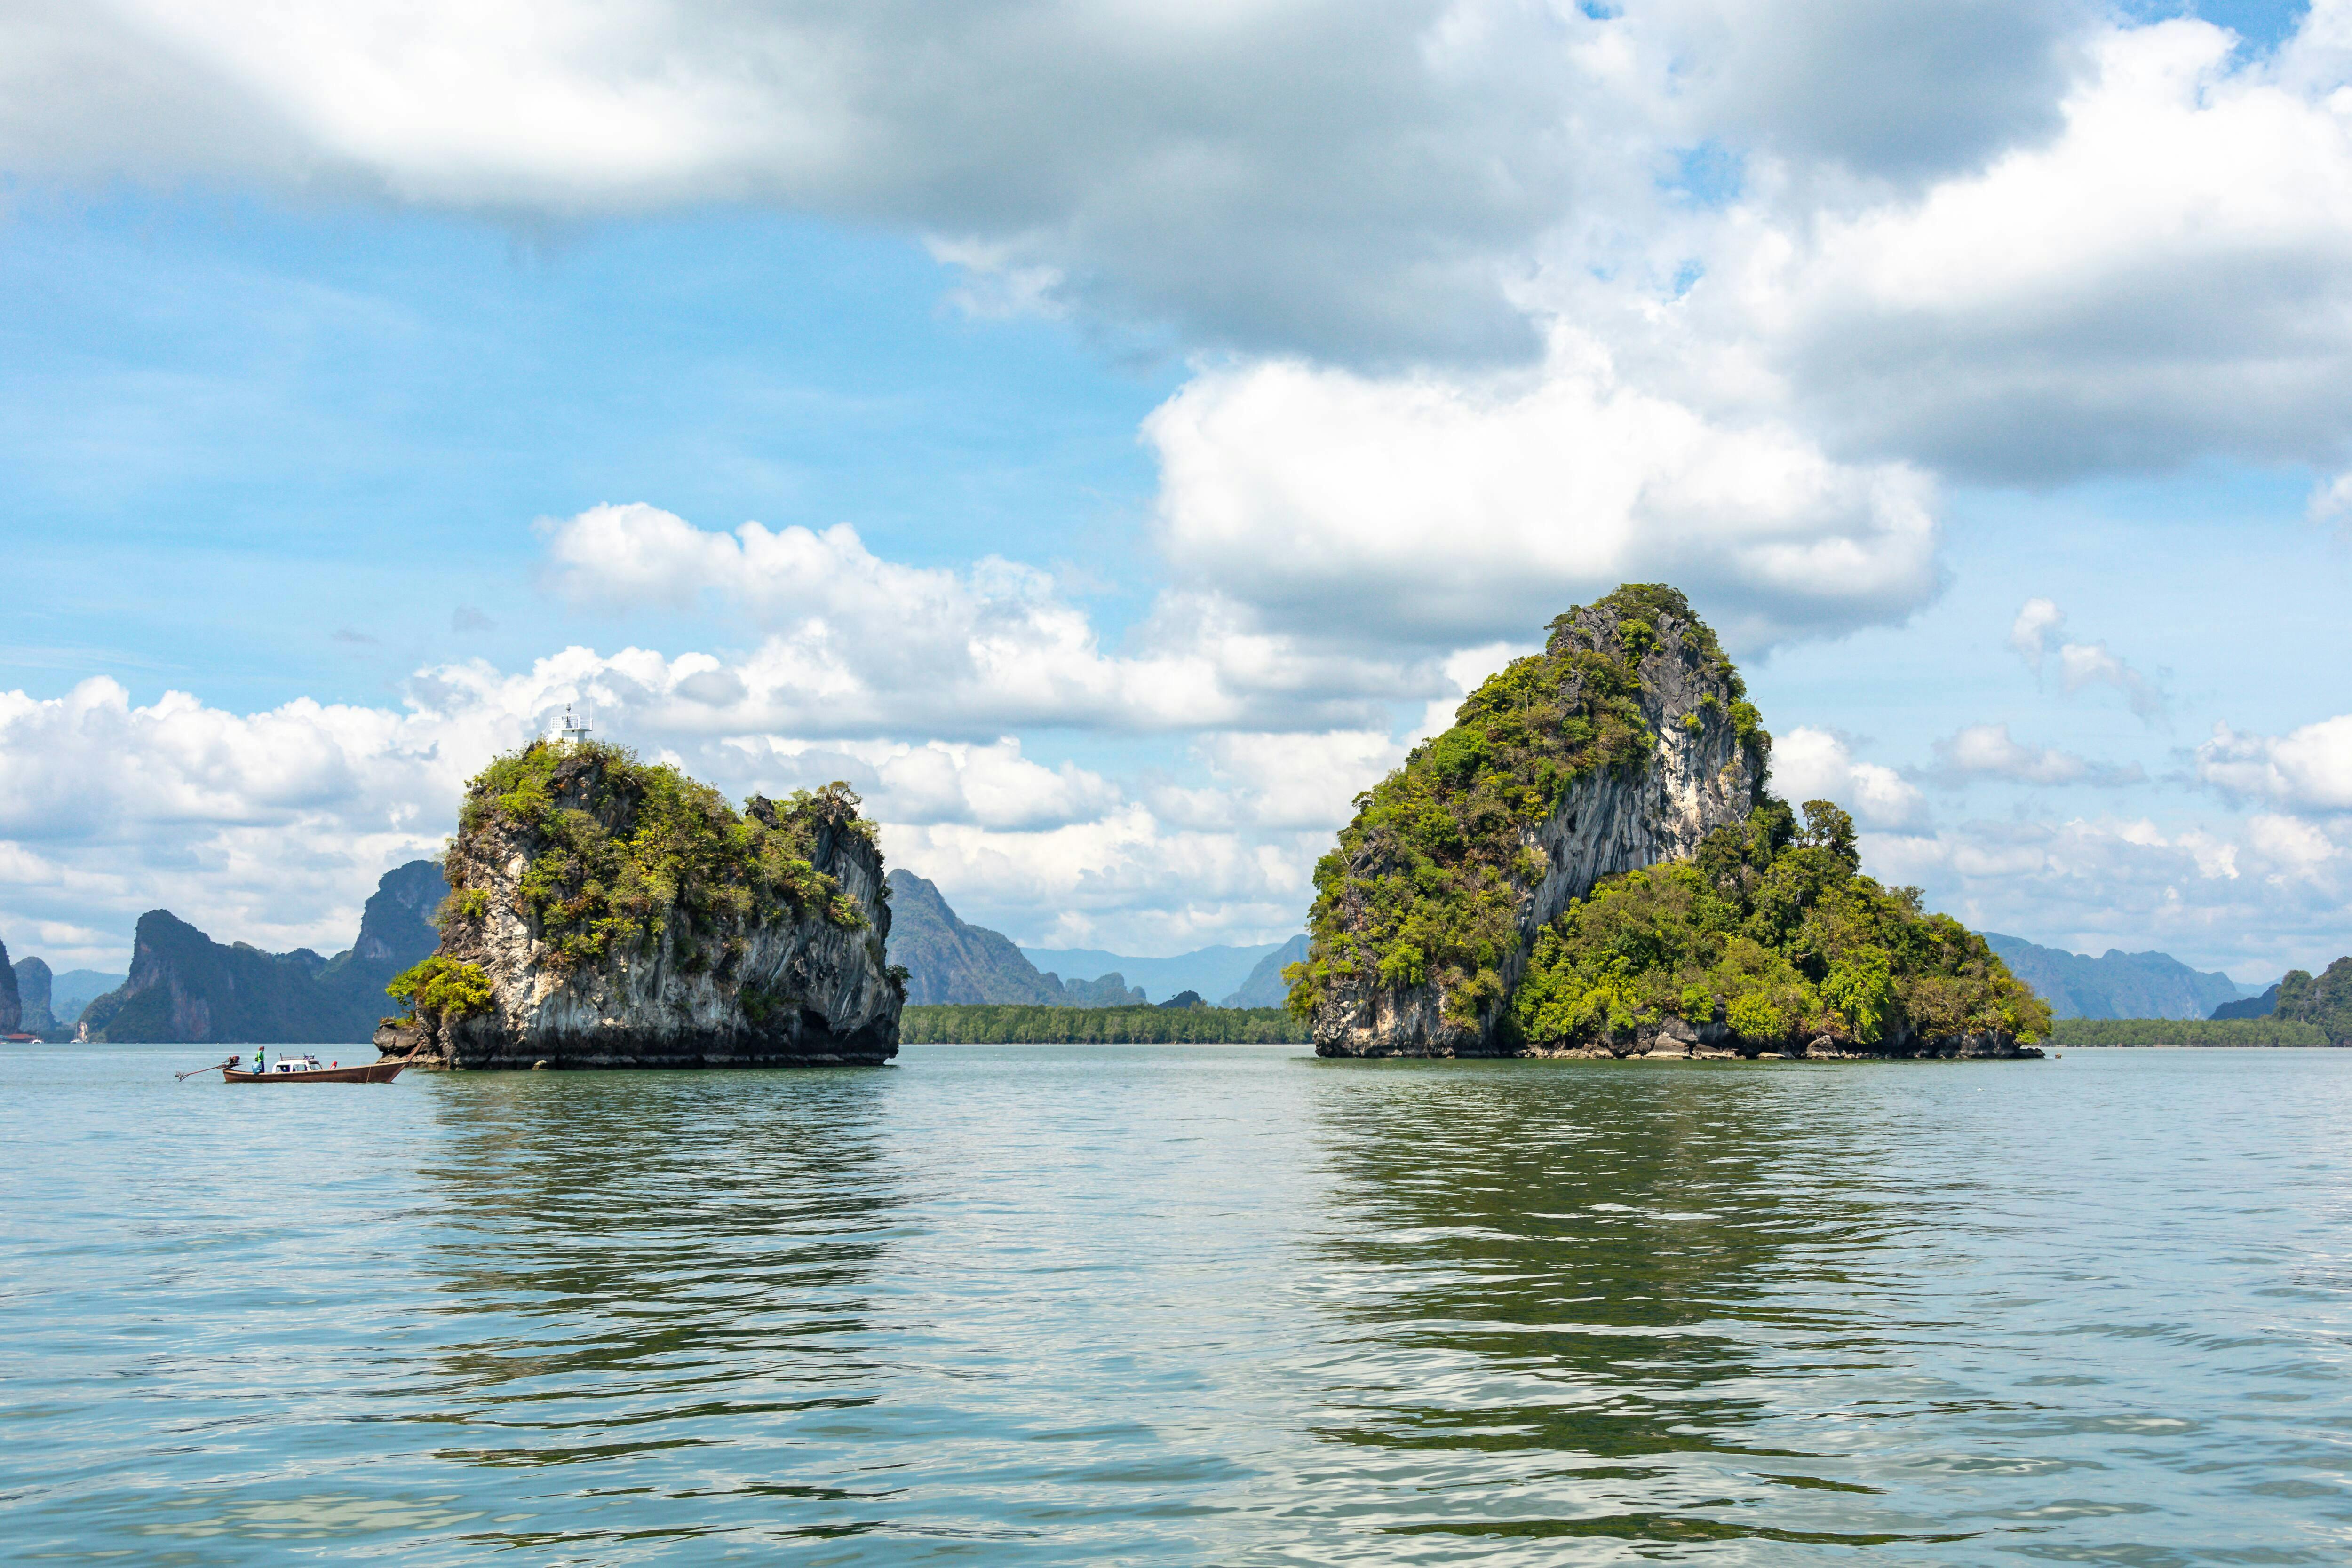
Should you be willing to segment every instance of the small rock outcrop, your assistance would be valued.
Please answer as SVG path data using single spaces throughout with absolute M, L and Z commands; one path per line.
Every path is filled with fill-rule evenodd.
M 1555 620 L 1543 653 L 1513 662 L 1463 703 L 1456 722 L 1364 796 L 1337 850 L 1318 864 L 1308 957 L 1286 970 L 1292 1011 L 1307 1019 L 1322 1056 L 2019 1057 L 2050 1027 L 2049 1011 L 1974 932 L 1922 908 L 1918 889 L 1887 889 L 1862 874 L 1853 820 L 1831 801 L 1806 801 L 1800 816 L 1764 789 L 1770 742 L 1735 669 L 1680 593 L 1662 585 L 1632 585 Z
M 394 982 L 393 995 L 414 1002 L 413 1015 L 378 1029 L 378 1049 L 429 1067 L 483 1069 L 881 1064 L 897 1054 L 905 977 L 885 962 L 890 912 L 874 832 L 845 784 L 774 802 L 755 796 L 740 814 L 711 789 L 607 744 L 542 741 L 497 760 L 470 784 L 444 870 L 449 884 L 436 953 Z

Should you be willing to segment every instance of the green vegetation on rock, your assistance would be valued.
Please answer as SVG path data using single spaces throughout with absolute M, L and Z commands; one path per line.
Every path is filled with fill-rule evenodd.
M 687 928 L 674 933 L 689 962 L 716 960 L 694 944 L 734 922 L 819 916 L 852 931 L 866 923 L 856 902 L 812 863 L 818 835 L 828 829 L 874 837 L 874 825 L 856 815 L 859 800 L 845 782 L 797 792 L 782 803 L 755 798 L 740 816 L 719 792 L 666 764 L 647 764 L 625 748 L 595 742 L 559 745 L 540 741 L 493 761 L 470 783 L 460 814 L 460 842 L 485 830 L 508 827 L 530 835 L 535 845 L 519 895 L 539 925 L 551 967 L 564 970 L 603 959 L 616 946 L 661 937 L 676 919 Z M 454 853 L 447 861 L 453 890 L 440 915 L 445 933 L 487 914 L 487 891 L 463 884 L 463 861 Z
M 456 1019 L 488 1010 L 495 998 L 488 975 L 478 965 L 436 955 L 397 975 L 385 986 L 386 995 L 408 1007 L 407 1023 L 422 1016 L 431 1020 Z
M 2321 1030 L 2332 1044 L 2352 1043 L 2352 956 L 2339 957 L 2316 977 L 2303 970 L 2289 971 L 2280 983 L 2274 1018 L 2313 1025 Z
M 2058 1047 L 2326 1047 L 2331 1043 L 2326 1032 L 2313 1023 L 2263 1018 L 2230 1019 L 2061 1019 L 2053 1026 L 2052 1043 Z
M 1308 1038 L 1305 1027 L 1280 1009 L 1236 1009 L 1145 1006 L 1110 1009 L 981 1004 L 908 1006 L 900 1015 L 901 1040 L 910 1043 L 1305 1043 Z
M 1947 915 L 1922 913 L 1918 889 L 1888 889 L 1861 873 L 1852 818 L 1829 801 L 1807 801 L 1801 829 L 1785 803 L 1770 800 L 1740 826 L 1716 829 L 1692 860 L 1657 864 L 1602 881 L 1538 935 L 1526 977 L 1513 999 L 1513 1016 L 1525 1040 L 1548 1050 L 1627 1038 L 1674 1015 L 1696 1027 L 1721 1020 L 1750 1045 L 1766 1049 L 1827 1037 L 1843 1047 L 1875 1048 L 1907 1033 L 1930 1038 L 1997 1030 L 2029 1044 L 2051 1030 L 2049 1010 L 1975 935 Z
M 1311 957 L 1286 969 L 1291 1009 L 1311 1019 L 1336 975 L 1377 974 L 1381 985 L 1402 988 L 1437 979 L 1445 987 L 1448 1017 L 1465 1023 L 1504 995 L 1503 967 L 1517 938 L 1516 918 L 1521 897 L 1546 869 L 1521 834 L 1548 818 L 1570 785 L 1601 771 L 1646 768 L 1655 740 L 1643 716 L 1639 660 L 1658 644 L 1657 620 L 1669 616 L 1685 628 L 1685 643 L 1725 685 L 1733 699 L 1724 716 L 1760 771 L 1770 743 L 1732 664 L 1679 591 L 1663 584 L 1623 586 L 1591 608 L 1615 613 L 1596 619 L 1574 609 L 1553 621 L 1545 650 L 1507 664 L 1461 704 L 1454 727 L 1412 751 L 1402 767 L 1355 800 L 1358 813 L 1315 870 Z

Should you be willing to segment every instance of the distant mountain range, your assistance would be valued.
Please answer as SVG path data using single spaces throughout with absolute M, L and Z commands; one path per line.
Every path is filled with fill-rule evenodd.
M 387 873 L 366 905 L 353 947 L 327 959 L 309 948 L 276 955 L 242 943 L 223 945 L 164 910 L 150 911 L 138 921 L 131 971 L 121 986 L 92 1000 L 79 1019 L 92 1040 L 326 1044 L 366 1041 L 392 1005 L 383 990 L 386 980 L 433 953 L 439 938 L 430 918 L 447 893 L 438 868 L 430 861 L 417 861 Z
M 1097 973 L 1115 969 L 1133 984 L 1142 987 L 1153 999 L 1163 999 L 1188 989 L 1212 999 L 1228 997 L 1245 984 L 1258 964 L 1278 948 L 1277 943 L 1241 946 L 1215 946 L 1169 957 L 1145 957 L 1089 949 L 1022 948 L 1023 956 L 1034 965 L 1066 973 Z
M 75 1023 L 92 1000 L 124 985 L 128 976 L 85 969 L 57 971 L 51 979 L 51 1006 L 54 1017 L 59 1023 L 68 1025 Z
M 2221 972 L 2197 972 L 2166 954 L 2155 952 L 2129 954 L 2112 948 L 2097 958 L 2038 945 L 2013 936 L 1985 932 L 1985 940 L 2018 977 L 2044 998 L 2057 1018 L 2118 1019 L 2203 1019 L 2221 1015 L 2215 1009 L 2239 1003 L 2249 990 Z
M 887 956 L 908 969 L 909 1004 L 975 1003 L 1096 1007 L 1139 1003 L 1191 991 L 1229 1006 L 1276 1006 L 1284 999 L 1278 969 L 1298 955 L 1266 967 L 1280 954 L 1304 948 L 1303 936 L 1291 944 L 1209 947 L 1172 957 L 1142 957 L 1097 950 L 1022 948 L 998 932 L 968 924 L 956 915 L 934 883 L 903 868 L 891 872 L 892 917 Z M 1098 977 L 1065 980 L 1063 975 Z M 1236 1000 L 1243 995 L 1271 999 Z
M 1223 999 L 1221 1006 L 1232 1008 L 1265 1008 L 1284 1006 L 1288 998 L 1288 987 L 1281 976 L 1285 967 L 1307 958 L 1310 938 L 1303 933 L 1267 954 L 1257 964 L 1238 989 Z
M 888 960 L 908 970 L 907 1000 L 911 1004 L 977 1003 L 1059 1006 L 1114 1006 L 1148 1000 L 1142 989 L 1130 988 L 1118 973 L 1107 973 L 1093 980 L 1063 981 L 1057 974 L 1039 971 L 1006 936 L 962 922 L 931 882 L 902 868 L 890 872 L 891 923 L 887 946 Z

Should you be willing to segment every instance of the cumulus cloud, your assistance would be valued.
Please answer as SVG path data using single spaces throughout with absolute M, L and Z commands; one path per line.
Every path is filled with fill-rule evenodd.
M 1570 7 L 1430 0 L 1368 7 L 1326 0 L 1252 0 L 1182 5 L 1121 0 L 1000 0 L 948 7 L 896 0 L 844 7 L 805 0 L 686 12 L 655 0 L 534 5 L 362 0 L 331 7 L 128 0 L 112 7 L 40 5 L 16 25 L 0 151 L 18 171 L 170 174 L 220 172 L 387 193 L 399 199 L 461 209 L 587 214 L 751 200 L 921 229 L 981 275 L 1045 298 L 1174 326 L 1189 340 L 1357 354 L 1522 354 L 1534 338 L 1504 290 L 1518 254 L 1598 183 L 1644 182 L 1640 162 L 1608 157 L 1628 116 L 1608 105 L 1630 90 L 1622 26 Z M 150 142 L 125 134 L 150 94 L 168 109 Z
M 1771 761 L 1774 790 L 1794 804 L 1810 799 L 1826 799 L 1847 809 L 1864 827 L 1885 830 L 1910 830 L 1924 826 L 1928 815 L 1919 789 L 1891 768 L 1855 760 L 1846 738 L 1825 729 L 1803 727 L 1775 736 Z
M 2197 750 L 2195 767 L 2199 780 L 2233 797 L 2271 802 L 2297 812 L 2352 812 L 2352 716 L 2339 716 L 2303 727 L 2283 737 L 2242 734 L 2224 723 L 2216 724 L 2211 738 Z
M 739 612 L 767 634 L 758 647 L 722 671 L 714 658 L 655 677 L 673 723 L 710 732 L 761 728 L 798 735 L 875 736 L 912 733 L 981 739 L 1029 725 L 1115 730 L 1357 727 L 1384 722 L 1387 703 L 1444 689 L 1433 660 L 1318 651 L 1291 635 L 1262 630 L 1249 606 L 1209 591 L 1163 600 L 1121 653 L 1107 650 L 1086 612 L 1060 596 L 1050 575 L 993 557 L 963 570 L 908 567 L 873 556 L 852 527 L 768 528 L 753 521 L 730 533 L 706 530 L 649 505 L 603 506 L 548 527 L 550 585 L 576 604 L 617 610 L 654 601 L 686 610 L 710 599 Z
M 86 935 L 111 917 L 109 959 L 123 957 L 137 913 L 162 904 L 231 937 L 278 948 L 350 941 L 362 900 L 384 869 L 437 848 L 468 763 L 529 729 L 530 716 L 501 702 L 516 695 L 478 686 L 464 713 L 393 712 L 303 700 L 253 716 L 225 713 L 178 692 L 138 706 L 116 682 L 98 678 L 52 700 L 0 692 L 0 836 L 13 860 L 0 909 L 12 925 L 69 925 Z
M 1636 25 L 1654 28 L 1689 61 L 1682 88 L 1698 125 L 1787 158 L 1835 164 L 1860 175 L 1910 181 L 1974 170 L 1996 152 L 2020 142 L 2045 140 L 2063 124 L 2059 105 L 2074 70 L 2085 6 L 2068 0 L 1998 0 L 1965 5 L 1915 0 L 1688 0 L 1636 10 Z
M 2352 0 L 2315 0 L 2284 47 L 2260 55 L 2192 18 L 2140 26 L 2065 2 L 1641 0 L 1622 7 L 1421 0 L 1370 8 L 1316 0 L 785 4 L 688 13 L 655 1 L 310 5 L 26 1 L 0 16 L 0 166 L 18 179 L 216 179 L 534 220 L 760 203 L 921 235 L 975 313 L 1076 313 L 1207 353 L 1146 430 L 1163 468 L 1152 530 L 1176 584 L 1115 646 L 1051 577 L 1004 560 L 941 571 L 879 560 L 848 528 L 705 529 L 649 507 L 604 507 L 550 527 L 550 586 L 583 610 L 717 602 L 753 629 L 750 647 L 721 653 L 566 651 L 514 675 L 471 664 L 421 672 L 401 709 L 300 706 L 246 716 L 98 690 L 1 711 L 0 834 L 55 930 L 153 889 L 265 944 L 341 929 L 378 861 L 431 841 L 425 819 L 476 760 L 590 691 L 614 724 L 734 781 L 855 774 L 953 889 L 1065 910 L 1066 940 L 1163 921 L 1168 939 L 1224 921 L 1295 921 L 1322 791 L 1389 757 L 1392 703 L 1450 709 L 1456 671 L 1625 577 L 1677 580 L 1742 651 L 1904 618 L 1937 591 L 1938 481 L 2042 482 L 2228 455 L 2345 472 L 2352 432 Z M 2045 830 L 2020 883 L 2095 894 L 2100 854 L 2195 889 L 2223 859 L 2291 879 L 2310 909 L 2340 862 L 2317 818 L 2343 808 L 2332 720 L 2279 738 L 2221 733 L 2198 755 L 2200 778 L 2271 810 L 2234 840 L 2115 825 Z M 1843 800 L 1889 842 L 1935 845 L 1916 788 L 1822 729 L 1782 737 L 1782 787 Z M 2162 685 L 2037 600 L 2011 632 L 2029 666 L 2162 716 Z M 1192 737 L 1204 781 L 1109 776 L 1006 747 L 1033 727 Z M 1981 727 L 1951 738 L 1948 767 L 2045 783 L 2090 763 Z M 263 923 L 257 854 L 297 842 L 322 858 L 316 888 L 270 886 L 279 925 Z M 92 759 L 38 777 L 17 758 L 118 750 L 147 788 L 122 794 Z M 1969 889 L 2011 841 L 1971 829 L 1939 863 Z M 2345 480 L 2314 490 L 2314 517 L 2342 515 Z
M 2101 765 L 2063 749 L 2032 747 L 2015 740 L 2005 723 L 1970 726 L 1934 744 L 1938 780 L 1955 786 L 1980 778 L 2038 785 L 2087 784 L 2104 787 L 2119 787 L 2144 781 L 2146 773 L 2136 764 L 2123 766 Z
M 2135 714 L 2145 719 L 2156 719 L 2166 714 L 2168 702 L 2158 682 L 2144 674 L 2114 653 L 2102 643 L 2085 644 L 2070 643 L 2060 647 L 2060 670 L 2065 690 L 2071 694 L 2095 684 L 2109 686 L 2122 693 Z
M 1750 341 L 1836 454 L 1898 456 L 1968 480 L 2043 482 L 2108 471 L 2168 468 L 2201 453 L 2337 465 L 2352 435 L 2342 413 L 2352 397 L 2352 121 L 2345 111 L 2345 55 L 2305 46 L 2345 23 L 2343 0 L 2317 0 L 2296 43 L 2274 57 L 2237 54 L 2230 33 L 2194 19 L 2104 28 L 2088 40 L 2088 64 L 2062 99 L 2057 134 L 2010 146 L 1979 173 L 1941 181 L 1916 196 L 1822 209 L 1811 184 L 1765 196 L 1716 235 L 1708 275 L 1692 292 L 1691 313 L 1708 333 Z
M 1925 885 L 1931 904 L 1971 925 L 2083 951 L 2164 949 L 2203 968 L 2226 966 L 2243 975 L 2323 964 L 2342 952 L 2344 929 L 2352 917 L 2352 885 L 2344 848 L 2315 825 L 2295 818 L 2261 816 L 2218 830 L 2208 825 L 2165 825 L 2146 818 L 2083 818 L 2062 821 L 1971 821 L 1928 835 L 1864 835 L 1864 868 L 1885 880 Z
M 1754 649 L 1791 636 L 1901 617 L 1937 587 L 1932 485 L 1899 464 L 1857 468 L 1832 463 L 1793 430 L 1769 422 L 1725 426 L 1618 382 L 1593 344 L 1563 335 L 1539 379 L 1480 387 L 1433 378 L 1379 380 L 1286 361 L 1201 375 L 1145 423 L 1161 461 L 1160 544 L 1179 570 L 1249 600 L 1275 626 L 1328 634 L 1357 629 L 1454 646 L 1541 625 L 1570 602 L 1631 580 L 1671 580 L 1686 588 L 1734 646 Z

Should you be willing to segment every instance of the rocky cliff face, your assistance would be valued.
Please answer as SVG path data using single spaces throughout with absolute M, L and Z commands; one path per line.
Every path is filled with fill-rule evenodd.
M 880 854 L 845 786 L 778 804 L 755 797 L 740 817 L 713 790 L 608 746 L 541 744 L 496 763 L 472 784 L 445 870 L 452 890 L 433 961 L 451 989 L 421 992 L 415 1021 L 378 1030 L 379 1048 L 450 1068 L 729 1066 L 883 1062 L 897 1054 L 902 987 L 884 960 L 890 919 Z
M 994 931 L 967 924 L 949 905 L 934 883 L 901 867 L 889 873 L 894 920 L 888 948 L 890 956 L 908 970 L 908 1000 L 910 1005 L 968 1003 L 1065 1005 L 1062 983 L 1043 976 L 1009 938 Z
M 18 1030 L 22 1022 L 22 1008 L 16 974 L 8 960 L 5 943 L 0 943 L 0 1033 Z
M 53 992 L 53 975 L 47 964 L 37 956 L 29 956 L 16 962 L 13 967 L 21 1006 L 21 1029 L 40 1034 L 57 1029 L 58 1021 L 52 1012 Z M 0 946 L 0 967 L 5 967 L 5 946 Z M 5 1005 L 0 1003 L 0 1015 L 5 1015 Z
M 1369 797 L 1338 858 L 1319 869 L 1316 956 L 1323 969 L 1310 1025 L 1323 1055 L 1490 1055 L 1517 1053 L 1505 1004 L 1521 979 L 1537 932 L 1604 877 L 1664 860 L 1690 856 L 1711 830 L 1743 821 L 1761 800 L 1768 743 L 1713 635 L 1672 590 L 1623 591 L 1556 621 L 1545 653 L 1516 663 L 1465 703 L 1455 728 L 1422 748 L 1405 768 Z M 1444 881 L 1442 905 L 1402 885 Z M 1463 928 L 1439 934 L 1450 914 Z
M 379 995 L 383 982 L 435 952 L 439 937 L 433 919 L 448 889 L 439 867 L 430 861 L 416 861 L 387 873 L 363 908 L 359 933 L 351 950 L 331 961 L 330 967 L 346 967 L 369 977 L 371 992 Z

